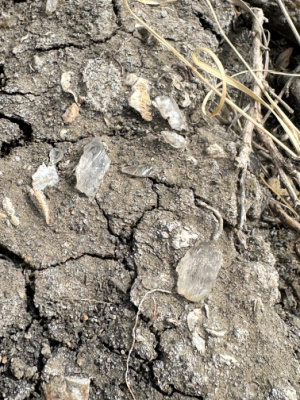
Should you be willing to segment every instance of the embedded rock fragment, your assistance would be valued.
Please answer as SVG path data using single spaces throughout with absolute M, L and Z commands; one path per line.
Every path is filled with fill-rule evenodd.
M 149 81 L 143 78 L 138 78 L 132 87 L 132 92 L 129 99 L 129 105 L 141 114 L 142 118 L 147 121 L 152 121 L 151 108 L 151 102 L 149 92 Z
M 15 215 L 15 210 L 13 205 L 10 199 L 11 198 L 5 197 L 2 202 L 2 206 L 5 212 L 6 212 L 8 216 L 13 217 L 11 216 Z
M 84 151 L 76 168 L 76 175 L 77 183 L 76 188 L 81 192 L 85 194 L 90 197 L 95 196 L 103 180 L 103 178 L 110 166 L 111 161 L 107 155 L 104 147 L 99 137 L 95 137 L 91 142 L 84 147 Z
M 89 396 L 89 393 L 90 379 L 86 378 L 82 378 L 74 376 L 70 376 L 65 378 L 66 382 L 66 386 L 69 397 L 70 400 L 88 400 Z
M 182 295 L 187 299 L 194 302 L 202 301 L 210 291 L 216 280 L 217 276 L 222 264 L 222 253 L 218 245 L 215 241 L 210 241 L 208 242 L 199 242 L 192 248 L 188 251 L 180 261 L 176 269 L 178 273 L 178 281 L 177 285 L 178 293 Z
M 184 130 L 188 130 L 186 118 L 182 111 L 179 108 L 176 102 L 173 97 L 163 96 L 159 96 L 155 98 L 155 104 L 163 118 L 168 120 L 169 124 L 170 124 L 171 128 L 179 131 Z
M 18 227 L 20 223 L 20 222 L 19 218 L 15 215 L 15 210 L 10 198 L 6 197 L 3 200 L 2 204 L 3 208 L 7 214 L 10 218 L 10 222 L 16 227 Z M 2 214 L 2 218 L 6 218 L 6 214 Z
M 46 198 L 44 194 L 41 190 L 37 190 L 31 189 L 29 193 L 31 199 L 34 204 L 39 211 L 44 217 L 47 225 L 50 223 L 50 212 L 48 204 Z
M 79 115 L 79 108 L 77 104 L 75 103 L 74 103 L 70 106 L 69 106 L 63 115 L 62 118 L 65 124 L 71 124 Z

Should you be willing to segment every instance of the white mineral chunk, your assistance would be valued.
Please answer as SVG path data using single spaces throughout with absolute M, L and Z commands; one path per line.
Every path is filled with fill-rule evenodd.
M 68 400 L 88 400 L 89 398 L 89 393 L 90 379 L 86 378 L 82 378 L 74 376 L 70 376 L 65 378 L 66 382 L 66 387 L 68 394 L 69 395 Z
M 174 148 L 179 149 L 185 149 L 187 145 L 187 141 L 186 140 L 183 136 L 178 134 L 174 132 L 168 131 L 163 131 L 162 134 L 164 140 Z
M 121 169 L 122 172 L 128 175 L 134 176 L 137 177 L 141 177 L 145 178 L 146 177 L 152 177 L 155 171 L 153 167 L 147 164 L 142 164 L 140 165 L 126 166 Z
M 199 242 L 186 253 L 179 263 L 176 269 L 178 273 L 178 280 L 177 285 L 178 293 L 182 295 L 187 299 L 194 302 L 201 301 L 210 291 L 216 280 L 220 268 L 222 264 L 222 253 L 217 243 L 213 241 L 208 242 Z
M 132 92 L 129 98 L 129 105 L 141 114 L 142 118 L 147 121 L 152 121 L 151 108 L 151 103 L 149 91 L 149 81 L 143 78 L 138 78 L 132 87 Z
M 193 344 L 197 349 L 200 353 L 200 354 L 204 354 L 205 352 L 205 341 L 195 330 L 192 335 L 192 342 Z
M 195 309 L 189 313 L 187 317 L 187 321 L 188 327 L 190 331 L 191 332 L 195 331 L 197 327 L 203 319 L 203 315 L 201 309 Z
M 15 210 L 13 205 L 10 199 L 11 198 L 5 197 L 2 202 L 2 205 L 5 212 L 6 212 L 8 216 L 13 217 L 11 216 L 15 215 Z
M 47 166 L 43 164 L 38 167 L 38 168 L 36 172 L 32 175 L 32 185 L 35 191 L 36 190 L 43 190 L 48 186 L 52 186 L 56 185 L 59 181 L 59 179 L 57 171 L 54 165 Z
M 84 151 L 76 168 L 76 173 L 77 183 L 76 188 L 81 192 L 85 194 L 90 197 L 94 197 L 96 194 L 103 180 L 103 178 L 110 166 L 111 161 L 107 155 L 104 146 L 99 137 L 95 137 L 91 142 L 84 147 Z
M 185 108 L 190 106 L 191 105 L 191 101 L 188 93 L 186 91 L 184 94 L 185 97 L 181 104 L 181 106 Z
M 198 236 L 197 234 L 190 231 L 189 229 L 183 228 L 178 232 L 172 240 L 172 244 L 173 248 L 178 249 L 185 247 L 189 247 L 192 241 L 198 238 Z
M 51 13 L 55 12 L 56 9 L 58 4 L 58 0 L 47 0 L 46 5 L 46 12 L 47 14 L 51 14 Z
M 163 118 L 168 120 L 169 124 L 170 124 L 171 128 L 179 131 L 184 130 L 188 130 L 187 122 L 185 116 L 178 106 L 176 102 L 173 97 L 163 96 L 159 96 L 155 98 L 155 104 Z

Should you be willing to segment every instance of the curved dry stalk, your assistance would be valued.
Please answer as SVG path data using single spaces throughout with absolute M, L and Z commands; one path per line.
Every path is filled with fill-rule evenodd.
M 213 235 L 212 240 L 217 241 L 221 235 L 223 231 L 223 219 L 219 211 L 206 203 L 203 201 L 198 201 L 197 204 L 198 205 L 207 209 L 213 212 L 218 221 L 219 225 L 216 231 Z
M 136 330 L 138 322 L 138 319 L 141 312 L 141 308 L 144 302 L 148 296 L 152 294 L 157 292 L 169 294 L 173 294 L 171 292 L 163 289 L 154 289 L 147 292 L 146 293 L 141 300 L 139 304 L 138 309 L 135 320 L 135 322 L 134 326 L 132 330 L 132 335 L 133 341 L 132 339 L 132 344 L 128 353 L 126 364 L 125 381 L 128 389 L 131 395 L 133 400 L 136 400 L 135 396 L 131 388 L 130 383 L 128 378 L 129 370 L 129 363 L 131 355 L 135 345 L 136 339 Z
M 216 94 L 220 97 L 222 97 L 222 95 L 191 63 L 169 43 L 155 31 L 139 17 L 135 14 L 128 4 L 128 0 L 123 0 L 125 6 L 132 16 L 160 42 L 167 48 L 179 59 L 192 70 L 193 73 Z M 293 159 L 300 159 L 300 157 L 273 135 L 253 118 L 246 113 L 232 101 L 226 97 L 225 102 L 235 110 L 255 125 L 259 129 L 267 135 L 287 152 Z M 269 109 L 271 108 L 273 113 L 289 136 L 291 136 L 290 130 L 286 123 L 284 122 L 266 102 L 257 96 L 245 86 L 234 80 L 226 75 L 226 81 L 234 86 L 236 85 L 243 88 L 242 90 Z M 217 70 L 204 63 L 206 72 L 214 71 L 211 73 L 220 78 L 220 72 Z M 300 143 L 297 147 L 297 142 L 291 139 L 292 143 L 295 144 L 300 154 Z M 276 103 L 275 105 L 280 110 Z M 290 125 L 291 121 L 289 121 Z

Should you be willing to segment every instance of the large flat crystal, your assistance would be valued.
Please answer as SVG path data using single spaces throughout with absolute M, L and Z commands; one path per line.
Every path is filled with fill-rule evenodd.
M 99 137 L 95 137 L 91 142 L 84 147 L 84 151 L 76 168 L 76 173 L 77 183 L 76 188 L 83 193 L 90 197 L 94 197 L 96 194 L 103 180 L 103 178 L 110 166 L 111 161 L 107 155 L 104 147 Z
M 194 247 L 189 250 L 180 261 L 176 269 L 178 274 L 178 281 L 177 285 L 178 293 L 182 295 L 189 300 L 195 302 L 201 301 L 211 290 L 217 278 L 217 276 L 222 264 L 222 253 L 217 242 L 213 241 L 196 243 Z

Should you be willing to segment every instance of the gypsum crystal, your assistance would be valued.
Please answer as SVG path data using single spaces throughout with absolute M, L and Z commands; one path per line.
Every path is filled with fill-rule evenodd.
M 212 288 L 217 278 L 217 276 L 222 264 L 222 252 L 217 241 L 211 241 L 205 242 L 198 242 L 190 249 L 188 251 L 180 261 L 176 269 L 178 276 L 177 289 L 179 294 L 183 295 L 187 299 L 194 302 L 198 302 L 205 298 Z
M 76 168 L 76 175 L 77 183 L 76 188 L 81 192 L 85 194 L 89 197 L 94 197 L 96 194 L 103 180 L 103 178 L 110 166 L 111 161 L 107 155 L 104 147 L 99 137 L 94 137 L 92 141 L 84 147 L 83 155 L 81 157 L 79 163 Z
M 161 132 L 164 139 L 169 145 L 176 149 L 185 149 L 187 145 L 186 139 L 182 136 L 174 132 L 166 131 L 162 131 L 164 132 Z
M 140 164 L 142 165 L 138 165 L 128 166 L 122 167 L 121 171 L 126 174 L 129 175 L 136 177 L 140 177 L 144 178 L 153 176 L 154 172 L 155 172 L 153 167 L 149 165 L 145 164 Z
M 184 130 L 188 130 L 186 118 L 182 111 L 179 108 L 176 102 L 173 97 L 163 96 L 159 96 L 155 98 L 155 103 L 161 115 L 165 119 L 167 119 L 172 129 L 178 130 L 179 131 Z
M 64 155 L 64 152 L 60 149 L 56 148 L 52 148 L 49 154 L 50 163 L 53 165 L 57 164 L 60 160 L 61 161 Z

